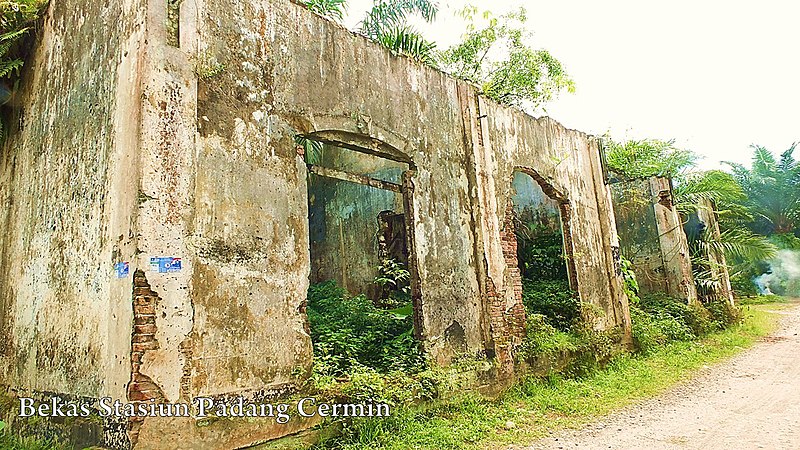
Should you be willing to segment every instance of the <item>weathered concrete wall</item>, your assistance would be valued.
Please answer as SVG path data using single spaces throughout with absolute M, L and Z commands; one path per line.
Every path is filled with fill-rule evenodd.
M 9 135 L 0 152 L 0 332 L 0 382 L 25 391 L 49 391 L 91 397 L 110 395 L 123 398 L 130 375 L 131 279 L 114 279 L 113 263 L 131 260 L 135 250 L 133 222 L 137 190 L 136 150 L 138 129 L 138 91 L 144 35 L 144 3 L 136 0 L 106 4 L 67 0 L 50 4 L 38 42 L 23 72 L 23 81 L 14 103 L 3 112 Z
M 515 172 L 512 181 L 512 191 L 513 195 L 511 197 L 515 216 L 522 222 L 528 224 L 536 224 L 540 226 L 542 231 L 551 232 L 560 232 L 561 224 L 559 206 L 557 202 L 547 196 L 539 185 L 531 176 L 521 172 Z
M 330 22 L 317 19 L 301 7 L 285 2 L 253 1 L 231 4 L 226 1 L 209 1 L 206 6 L 203 42 L 230 69 L 214 79 L 202 83 L 198 114 L 209 118 L 202 123 L 200 149 L 217 145 L 232 149 L 237 147 L 236 121 L 244 121 L 243 129 L 252 130 L 252 146 L 264 145 L 267 165 L 293 165 L 293 171 L 275 174 L 273 184 L 287 190 L 285 196 L 289 203 L 307 203 L 306 170 L 293 148 L 294 133 L 319 133 L 340 141 L 363 136 L 362 147 L 373 148 L 373 138 L 389 145 L 398 158 L 405 158 L 415 166 L 413 206 L 419 286 L 422 296 L 422 325 L 432 352 L 442 361 L 453 355 L 443 331 L 452 326 L 465 331 L 454 345 L 459 349 L 480 350 L 484 348 L 480 294 L 476 274 L 466 156 L 463 151 L 463 128 L 455 81 L 434 70 L 411 64 Z M 301 215 L 292 230 L 298 241 L 296 267 L 307 276 L 308 266 L 301 263 L 308 251 L 306 218 Z M 249 162 L 231 156 L 229 164 L 243 171 Z M 291 235 L 276 232 L 274 247 L 280 248 Z M 305 294 L 305 285 L 298 282 L 294 297 L 299 302 Z M 249 180 L 244 180 L 236 189 L 247 193 Z M 263 221 L 272 219 L 267 212 L 258 211 Z M 264 126 L 271 130 L 267 140 L 262 137 Z M 275 193 L 261 190 L 264 197 L 275 198 Z M 281 220 L 271 220 L 283 231 Z M 263 157 L 253 163 L 265 165 Z
M 732 306 L 734 305 L 733 292 L 730 281 L 726 260 L 724 254 L 714 251 L 709 247 L 705 247 L 705 257 L 710 263 L 707 269 L 709 270 L 713 284 L 706 292 L 697 292 L 703 301 L 713 300 L 717 300 L 726 302 Z M 719 223 L 717 217 L 716 207 L 712 201 L 707 199 L 701 199 L 697 213 L 697 218 L 703 225 L 702 233 L 708 233 L 712 241 L 721 242 Z
M 673 297 L 682 299 L 690 303 L 697 301 L 697 294 L 693 279 L 689 248 L 681 219 L 673 204 L 673 196 L 670 179 L 655 177 L 644 180 L 632 180 L 613 185 L 614 199 L 617 222 L 623 256 L 631 261 L 642 293 L 664 292 Z
M 597 329 L 619 327 L 629 338 L 630 323 L 618 268 L 617 238 L 609 190 L 603 183 L 597 144 L 589 135 L 566 129 L 549 118 L 535 119 L 482 98 L 473 87 L 397 56 L 287 0 L 205 0 L 182 3 L 169 14 L 163 2 L 128 2 L 107 7 L 54 3 L 24 96 L 26 125 L 4 149 L 1 169 L 4 233 L 0 272 L 4 332 L 13 345 L 3 350 L 4 381 L 21 388 L 142 400 L 188 401 L 200 395 L 221 396 L 235 394 L 261 400 L 292 394 L 307 378 L 313 358 L 304 305 L 311 269 L 308 170 L 293 140 L 298 133 L 407 164 L 405 213 L 411 218 L 410 253 L 417 325 L 428 353 L 442 365 L 461 353 L 485 352 L 501 361 L 501 376 L 513 375 L 513 349 L 522 337 L 524 313 L 501 237 L 515 169 L 532 175 L 559 204 L 580 299 L 595 306 L 584 313 Z M 144 420 L 132 429 L 141 449 L 203 441 L 206 448 L 224 448 L 238 425 L 220 421 L 201 431 L 192 419 Z M 182 270 L 163 274 L 148 267 L 151 257 L 181 257 Z M 265 439 L 296 429 L 250 426 L 246 439 Z M 110 265 L 120 260 L 131 262 L 129 278 L 115 279 Z M 224 65 L 223 71 L 208 70 L 205 62 L 215 59 Z M 159 444 L 163 432 L 176 436 L 173 444 Z M 77 14 L 84 20 L 77 26 L 64 20 Z
M 486 207 L 492 208 L 492 216 L 503 217 L 505 203 L 511 194 L 512 172 L 520 169 L 537 178 L 541 185 L 549 185 L 549 196 L 559 198 L 561 203 L 569 205 L 569 226 L 564 229 L 565 241 L 573 246 L 566 251 L 573 256 L 577 288 L 581 301 L 595 305 L 602 312 L 599 317 L 585 317 L 601 329 L 629 323 L 627 300 L 622 290 L 622 281 L 618 274 L 618 254 L 614 219 L 608 186 L 604 185 L 597 142 L 585 134 L 565 128 L 550 118 L 534 119 L 518 111 L 480 99 L 476 117 L 486 115 L 485 125 L 487 137 L 483 144 L 492 150 L 485 158 L 491 170 L 495 200 L 486 199 Z M 486 253 L 490 276 L 495 280 L 500 279 L 504 265 L 492 251 Z

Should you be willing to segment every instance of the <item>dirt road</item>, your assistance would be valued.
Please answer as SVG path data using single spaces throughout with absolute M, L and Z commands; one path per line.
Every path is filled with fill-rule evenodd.
M 580 430 L 559 432 L 534 444 L 533 449 L 696 449 L 710 450 L 775 449 L 800 450 L 800 307 L 796 305 L 780 312 L 783 316 L 779 330 L 750 349 L 725 363 L 705 369 L 702 374 L 661 396 L 624 409 Z

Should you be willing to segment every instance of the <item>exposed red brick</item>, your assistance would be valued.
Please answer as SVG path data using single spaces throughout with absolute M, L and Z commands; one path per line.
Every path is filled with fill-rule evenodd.
M 132 304 L 134 317 L 131 341 L 131 379 L 128 385 L 127 397 L 130 402 L 142 402 L 154 400 L 159 403 L 167 400 L 158 385 L 150 378 L 140 372 L 142 360 L 147 351 L 158 349 L 159 344 L 156 338 L 157 327 L 156 323 L 155 308 L 160 299 L 157 293 L 152 290 L 142 270 L 136 270 L 133 277 L 134 281 Z M 130 418 L 128 425 L 128 434 L 132 448 L 136 445 L 143 418 Z

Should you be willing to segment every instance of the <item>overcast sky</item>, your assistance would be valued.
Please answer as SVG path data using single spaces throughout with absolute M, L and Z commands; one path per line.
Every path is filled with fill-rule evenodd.
M 763 0 L 759 2 L 694 0 L 673 0 L 666 2 L 623 0 L 607 1 L 551 0 L 547 1 L 473 0 L 472 4 L 482 10 L 490 9 L 496 16 L 523 5 L 528 13 L 528 26 L 534 34 L 534 46 L 547 49 L 562 62 L 576 83 L 577 90 L 574 94 L 564 93 L 547 107 L 547 114 L 566 126 L 594 134 L 610 131 L 615 139 L 651 137 L 676 140 L 680 146 L 691 149 L 704 156 L 701 168 L 717 168 L 721 159 L 749 163 L 751 144 L 759 144 L 780 153 L 800 138 L 800 2 Z M 424 34 L 444 48 L 456 42 L 464 29 L 464 23 L 453 14 L 464 7 L 466 0 L 440 0 L 441 9 L 437 23 L 421 27 Z M 373 0 L 350 0 L 346 24 L 353 28 Z

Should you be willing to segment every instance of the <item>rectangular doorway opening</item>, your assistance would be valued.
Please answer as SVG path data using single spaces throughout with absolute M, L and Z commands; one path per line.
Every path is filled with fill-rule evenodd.
M 315 358 L 315 370 L 331 376 L 342 377 L 364 368 L 385 373 L 393 371 L 416 372 L 426 368 L 418 337 L 419 310 L 414 305 L 417 279 L 410 254 L 413 250 L 413 219 L 407 211 L 411 204 L 410 181 L 413 171 L 408 163 L 380 157 L 350 146 L 346 148 L 331 142 L 322 142 L 300 137 L 297 142 L 304 154 L 308 169 L 309 249 L 311 266 L 307 304 L 307 311 Z

